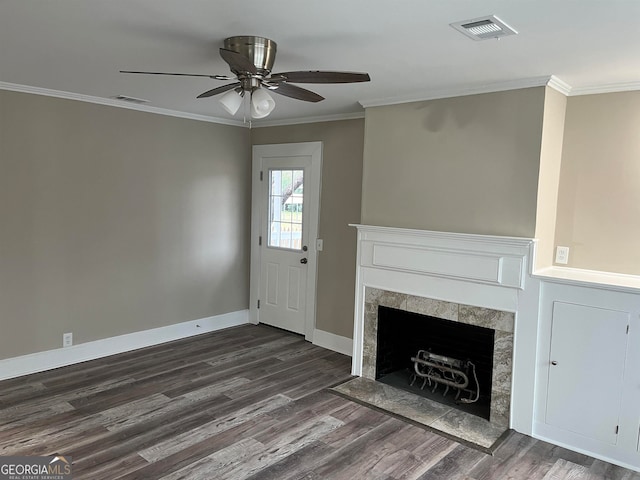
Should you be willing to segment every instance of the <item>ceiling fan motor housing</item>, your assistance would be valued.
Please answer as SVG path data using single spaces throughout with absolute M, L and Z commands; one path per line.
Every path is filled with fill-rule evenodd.
M 247 58 L 255 65 L 260 76 L 265 77 L 269 75 L 274 64 L 277 48 L 277 44 L 272 40 L 263 37 L 253 36 L 235 36 L 224 39 L 224 48 L 235 52 Z M 246 72 L 237 72 L 241 74 Z

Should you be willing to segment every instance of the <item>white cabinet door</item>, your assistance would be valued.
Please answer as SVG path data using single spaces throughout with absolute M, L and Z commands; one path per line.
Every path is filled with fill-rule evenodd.
M 553 310 L 551 348 L 545 423 L 610 444 L 616 445 L 628 334 L 629 313 L 561 302 L 554 302 Z

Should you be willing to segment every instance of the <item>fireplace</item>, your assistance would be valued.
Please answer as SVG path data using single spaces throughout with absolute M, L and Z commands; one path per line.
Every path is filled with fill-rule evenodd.
M 490 416 L 495 330 L 388 307 L 380 305 L 378 309 L 378 318 L 375 379 L 384 383 L 453 407 L 488 420 Z
M 409 319 L 408 323 L 428 335 L 429 318 L 434 318 L 441 323 L 447 322 L 442 329 L 450 333 L 458 327 L 470 326 L 475 332 L 490 330 L 491 343 L 480 348 L 480 361 L 482 370 L 490 364 L 490 370 L 481 372 L 484 382 L 490 379 L 483 389 L 488 389 L 483 400 L 487 409 L 471 409 L 473 414 L 487 419 L 494 426 L 508 428 L 512 371 L 514 313 L 449 302 L 373 288 L 366 288 L 365 295 L 364 351 L 362 376 L 372 380 L 379 380 L 378 361 L 379 338 L 394 336 L 390 331 L 402 330 L 393 319 L 390 325 L 385 320 L 385 314 L 392 312 Z M 446 347 L 435 343 L 432 348 L 448 348 L 432 352 L 452 356 L 463 356 L 460 350 L 452 346 Z M 410 342 L 413 350 L 422 344 L 417 341 L 418 334 Z M 491 358 L 486 358 L 488 351 Z M 440 340 L 447 336 L 442 334 Z M 385 346 L 383 341 L 382 350 Z
M 357 264 L 352 373 L 357 377 L 338 392 L 475 445 L 492 449 L 506 429 L 511 428 L 530 435 L 533 421 L 535 379 L 538 299 L 537 282 L 529 275 L 536 244 L 532 239 L 429 231 L 364 225 L 354 225 L 358 230 L 358 257 Z M 481 356 L 491 357 L 491 362 L 482 366 L 479 404 L 484 404 L 480 412 L 467 413 L 384 383 L 387 374 L 378 362 L 379 334 L 386 339 L 385 308 L 403 312 L 411 317 L 417 314 L 457 324 L 488 329 L 489 347 Z M 412 349 L 430 350 L 435 354 L 454 357 L 462 361 L 468 360 L 464 354 L 439 351 L 441 346 L 421 347 L 421 343 L 413 345 Z M 459 398 L 471 398 L 471 392 L 462 392 Z M 394 330 L 398 323 L 394 320 L 390 328 Z

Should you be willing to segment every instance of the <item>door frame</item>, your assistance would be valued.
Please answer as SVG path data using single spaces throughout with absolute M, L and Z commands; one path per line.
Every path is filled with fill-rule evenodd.
M 249 316 L 251 323 L 258 324 L 260 320 L 260 312 L 258 305 L 261 283 L 261 247 L 259 243 L 265 207 L 263 195 L 263 184 L 261 180 L 262 162 L 263 157 L 311 156 L 311 178 L 319 179 L 310 185 L 305 184 L 304 197 L 310 199 L 309 223 L 308 227 L 307 277 L 304 336 L 306 340 L 312 342 L 315 328 L 317 276 L 317 243 L 319 227 L 320 201 L 323 145 L 321 141 L 309 142 L 262 145 L 254 145 L 252 149 L 252 186 L 251 219 L 250 295 Z M 265 173 L 262 178 L 267 178 Z M 263 237 L 263 242 L 268 241 Z

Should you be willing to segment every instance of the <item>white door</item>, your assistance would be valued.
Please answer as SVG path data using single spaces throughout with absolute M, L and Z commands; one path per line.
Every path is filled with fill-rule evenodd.
M 552 324 L 551 352 L 545 422 L 550 425 L 611 444 L 616 444 L 620 410 L 620 402 L 624 373 L 629 321 L 629 313 L 561 302 L 554 302 Z
M 322 143 L 318 142 L 253 146 L 252 250 L 251 273 L 251 314 L 253 321 L 267 324 L 305 335 L 311 341 L 315 324 L 315 295 L 317 260 L 316 244 L 318 229 Z

